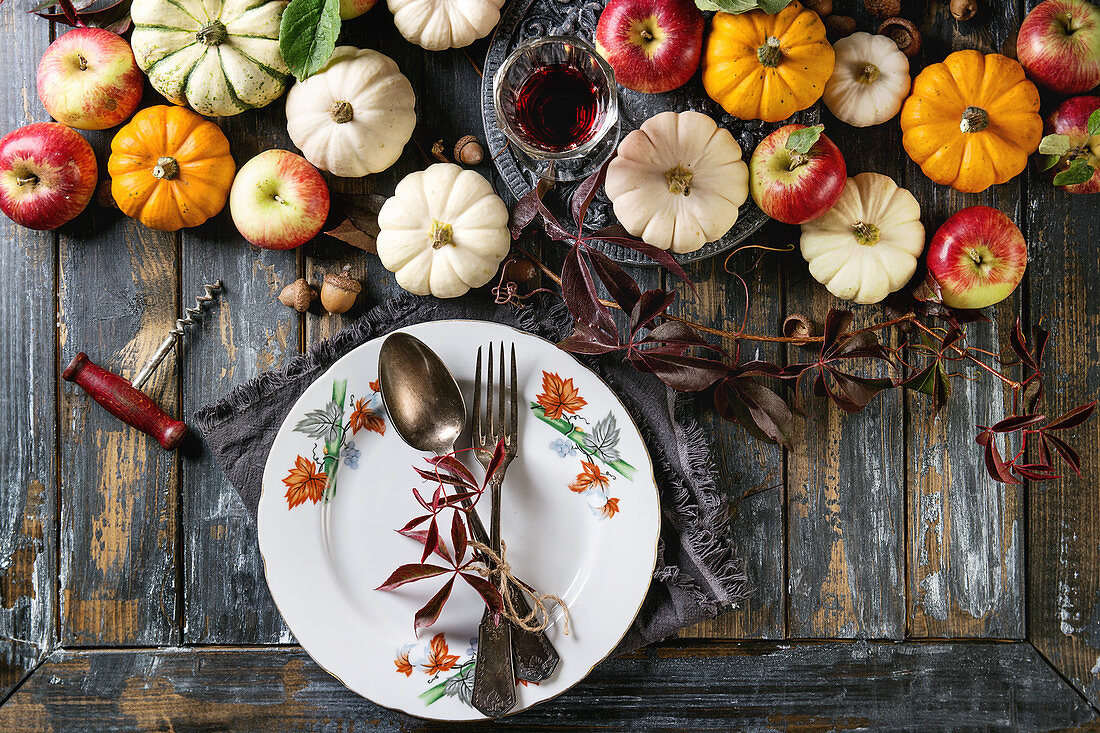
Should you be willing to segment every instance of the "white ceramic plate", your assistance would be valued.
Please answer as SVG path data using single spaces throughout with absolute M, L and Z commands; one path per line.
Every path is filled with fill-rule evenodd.
M 272 596 L 293 633 L 312 657 L 353 691 L 387 707 L 436 720 L 475 720 L 484 717 L 468 704 L 478 623 L 484 607 L 475 592 L 459 579 L 437 624 L 414 635 L 413 615 L 444 582 L 440 578 L 418 581 L 391 592 L 373 590 L 400 564 L 419 562 L 421 545 L 393 531 L 423 512 L 412 493 L 413 486 L 432 489 L 413 472 L 413 465 L 424 466 L 425 455 L 405 445 L 390 426 L 377 391 L 377 359 L 381 338 L 350 351 L 307 389 L 289 413 L 276 438 L 265 469 L 259 512 L 259 543 Z M 514 572 L 543 592 L 562 595 L 570 610 L 572 629 L 567 637 L 559 610 L 548 633 L 562 659 L 553 677 L 537 685 L 519 686 L 515 712 L 562 693 L 581 679 L 615 647 L 634 619 L 647 592 L 655 562 L 661 514 L 651 461 L 637 428 L 617 397 L 595 374 L 549 342 L 498 324 L 469 321 L 438 321 L 405 328 L 435 350 L 458 378 L 468 404 L 472 397 L 476 347 L 492 342 L 516 343 L 521 390 L 520 449 L 508 472 L 502 496 L 502 534 Z M 347 428 L 333 497 L 321 496 L 325 437 L 312 437 L 303 422 L 317 424 L 344 379 L 347 387 L 342 423 Z M 487 495 L 478 508 L 487 525 L 490 502 Z

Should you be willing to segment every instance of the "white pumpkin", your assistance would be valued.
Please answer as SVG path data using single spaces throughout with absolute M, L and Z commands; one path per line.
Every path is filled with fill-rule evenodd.
M 388 6 L 394 17 L 396 27 L 407 40 L 428 50 L 439 50 L 464 47 L 485 36 L 497 25 L 504 0 L 388 0 Z
M 486 179 L 476 172 L 448 163 L 440 163 L 408 175 L 399 182 L 394 195 L 383 204 L 378 216 L 377 252 L 383 265 L 395 274 L 397 283 L 406 290 L 415 294 L 449 298 L 459 296 L 490 281 L 510 249 L 509 213 L 507 207 Z
M 915 197 L 887 176 L 875 173 L 862 173 L 847 180 L 844 190 L 834 207 L 816 220 L 803 224 L 800 243 L 802 255 L 808 261 L 810 274 L 836 297 L 862 304 L 877 303 L 906 284 L 913 275 L 925 242 L 925 230 L 920 221 L 920 207 Z
M 736 222 L 739 207 L 748 197 L 748 170 L 739 145 L 728 130 L 721 128 L 707 115 L 693 111 L 679 112 L 666 111 L 653 116 L 623 139 L 607 171 L 605 189 L 618 219 L 629 232 L 656 247 L 678 253 L 692 252 L 727 233 Z
M 415 127 L 415 95 L 411 84 L 392 59 L 374 50 L 344 46 L 336 48 L 329 62 L 316 74 L 294 85 L 287 96 L 286 109 L 288 132 L 293 142 L 312 165 L 342 177 L 358 177 L 386 170 L 398 160 Z
M 837 41 L 833 46 L 836 57 L 834 71 L 825 88 L 823 98 L 830 111 L 840 120 L 856 127 L 864 127 L 884 123 L 898 114 L 909 92 L 911 83 L 908 58 L 898 48 L 893 40 L 885 36 L 858 32 Z
M 269 104 L 284 92 L 290 79 L 289 70 L 282 57 L 278 40 L 282 13 L 288 2 L 281 0 L 132 0 L 131 11 L 134 27 L 131 44 L 138 65 L 148 75 L 151 85 L 170 101 L 209 116 L 229 116 Z

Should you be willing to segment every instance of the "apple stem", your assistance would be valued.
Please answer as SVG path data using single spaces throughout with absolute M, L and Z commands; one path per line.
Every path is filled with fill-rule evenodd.
M 437 250 L 448 244 L 453 244 L 453 230 L 452 225 L 433 219 L 429 232 L 429 240 L 433 249 Z
M 653 40 L 654 38 L 653 34 L 647 29 L 642 29 L 639 33 L 641 39 L 648 42 Z
M 352 105 L 346 101 L 335 101 L 330 109 L 330 115 L 337 124 L 347 123 L 353 119 L 354 113 Z
M 879 77 L 881 73 L 877 66 L 868 62 L 863 67 L 857 79 L 858 82 L 869 85 L 876 81 Z
M 33 186 L 38 184 L 39 180 L 38 176 L 32 174 L 26 177 L 18 178 L 16 180 L 17 185 L 23 187 L 21 186 L 29 185 Z
M 691 191 L 691 182 L 694 174 L 680 165 L 676 166 L 665 174 L 669 192 L 676 195 L 688 196 Z
M 275 202 L 279 204 L 284 205 L 287 203 L 285 199 L 278 194 L 275 194 L 273 198 Z
M 984 109 L 974 106 L 967 106 L 963 113 L 960 122 L 960 131 L 964 133 L 973 133 L 980 132 L 988 128 L 990 122 L 988 113 Z
M 155 178 L 165 180 L 171 180 L 175 178 L 179 175 L 180 170 L 178 162 L 174 159 L 168 156 L 163 156 L 158 159 L 156 166 L 152 169 L 152 174 Z
M 765 42 L 757 50 L 758 61 L 764 66 L 769 68 L 773 68 L 777 67 L 782 59 L 783 55 L 780 47 L 781 43 L 777 37 L 773 36 L 769 36 Z
M 809 162 L 810 156 L 803 153 L 795 153 L 790 156 L 790 162 L 788 166 L 788 171 L 793 171 Z
M 78 54 L 77 58 L 78 62 L 78 68 L 82 71 L 86 71 L 88 67 L 88 63 L 86 59 L 82 54 Z

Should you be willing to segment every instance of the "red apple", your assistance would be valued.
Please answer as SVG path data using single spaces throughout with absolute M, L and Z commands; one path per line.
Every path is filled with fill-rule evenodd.
M 320 173 L 301 156 L 284 150 L 266 150 L 248 161 L 236 174 L 229 197 L 231 216 L 240 233 L 250 242 L 262 248 L 284 250 L 300 246 L 318 234 L 327 218 L 329 209 L 329 191 Z
M 757 146 L 750 159 L 750 190 L 754 201 L 768 216 L 787 224 L 801 224 L 820 217 L 834 205 L 843 191 L 847 180 L 847 170 L 843 156 L 835 144 L 822 133 L 804 154 L 787 147 L 791 133 L 808 128 L 800 124 L 789 124 L 774 131 Z
M 1021 231 L 1008 216 L 998 210 L 984 206 L 971 206 L 961 210 L 949 218 L 934 234 L 927 251 L 927 263 L 929 272 L 939 285 L 943 303 L 952 308 L 975 309 L 995 304 L 1007 298 L 1022 280 L 1027 262 L 1027 247 Z
M 79 133 L 59 123 L 32 123 L 0 137 L 0 210 L 18 224 L 32 229 L 45 230 L 53 229 L 71 220 L 85 208 L 95 192 L 98 175 L 96 160 L 91 146 Z
M 1017 58 L 1027 71 L 1029 76 L 1042 85 L 1057 92 L 1071 94 L 1088 91 L 1100 84 L 1100 9 L 1087 0 L 1044 0 L 1029 13 L 1021 25 L 1017 40 Z
M 340 0 L 340 16 L 342 20 L 349 20 L 361 16 L 376 5 L 377 0 Z
M 692 0 L 610 0 L 600 15 L 595 36 L 596 48 L 614 70 L 617 82 L 626 88 L 645 93 L 667 92 L 683 85 L 693 76 L 699 65 L 705 24 L 704 16 Z
M 1046 119 L 1046 134 L 1063 135 L 1068 139 L 1069 150 L 1052 169 L 1055 174 L 1067 170 L 1072 160 L 1081 159 L 1088 163 L 1093 171 L 1091 178 L 1081 183 L 1060 187 L 1067 192 L 1075 194 L 1087 194 L 1100 192 L 1100 135 L 1088 135 L 1088 121 L 1091 114 L 1100 108 L 1100 96 L 1078 96 L 1065 101 Z
M 37 72 L 37 87 L 40 100 L 51 116 L 65 125 L 86 130 L 101 130 L 117 126 L 132 116 L 141 102 L 144 81 L 129 44 L 117 34 L 98 28 L 75 28 L 57 39 L 47 50 L 40 61 Z

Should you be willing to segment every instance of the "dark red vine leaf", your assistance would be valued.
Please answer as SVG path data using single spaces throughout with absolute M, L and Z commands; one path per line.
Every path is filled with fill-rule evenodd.
M 429 627 L 435 623 L 441 611 L 449 596 L 453 586 L 454 580 L 453 575 L 436 594 L 421 608 L 416 613 L 414 619 L 414 633 L 418 633 L 419 629 Z
M 984 456 L 987 472 L 996 482 L 1016 485 L 1022 483 L 1012 475 L 1009 465 L 1002 459 L 996 444 L 997 440 L 996 435 L 990 429 L 983 429 L 975 438 L 976 442 L 984 447 Z
M 716 410 L 722 418 L 740 424 L 753 436 L 763 441 L 791 447 L 793 443 L 794 416 L 786 401 L 771 389 L 752 379 L 727 377 L 715 388 L 714 401 Z
M 696 392 L 706 389 L 729 374 L 729 367 L 722 362 L 711 359 L 662 352 L 658 349 L 632 350 L 630 357 L 635 366 L 639 366 L 639 361 L 649 371 L 656 375 L 663 382 L 677 391 Z
M 102 28 L 118 34 L 124 33 L 130 26 L 130 0 L 93 0 L 84 4 L 78 8 L 69 0 L 47 0 L 28 11 L 42 18 L 73 27 L 93 27 Z
M 649 343 L 659 343 L 702 347 L 721 352 L 720 348 L 707 341 L 697 330 L 682 322 L 669 320 L 661 323 L 649 330 L 644 339 L 638 343 L 644 344 Z
M 589 207 L 597 192 L 604 182 L 607 170 L 614 156 L 605 161 L 600 168 L 583 181 L 574 192 L 571 199 L 571 212 L 579 234 L 583 233 L 583 224 Z
M 1012 470 L 1022 477 L 1032 481 L 1044 481 L 1061 478 L 1061 476 L 1051 467 L 1038 464 L 1013 464 Z
M 493 455 L 487 467 L 484 480 L 486 485 L 493 477 L 503 462 L 506 454 L 506 445 L 505 440 L 502 436 L 496 444 Z
M 429 464 L 437 468 L 446 471 L 450 477 L 459 477 L 464 481 L 467 488 L 476 489 L 478 485 L 477 480 L 467 467 L 452 454 L 446 454 L 441 456 L 433 457 L 426 459 Z M 434 472 L 429 479 L 431 481 L 434 477 Z
M 503 610 L 504 604 L 503 599 L 498 589 L 481 576 L 466 572 L 461 572 L 460 575 L 475 591 L 477 591 L 494 617 L 498 617 Z
M 425 546 L 427 542 L 427 530 L 403 529 L 396 531 L 401 535 L 415 540 Z M 446 545 L 441 542 L 437 542 L 433 553 L 453 565 L 455 564 Z
M 676 293 L 666 291 L 662 289 L 653 289 L 642 292 L 634 307 L 630 312 L 630 330 L 632 335 L 642 328 L 649 326 L 652 321 L 667 310 L 676 299 Z
M 619 343 L 617 335 L 613 336 L 579 322 L 574 324 L 574 332 L 558 343 L 558 347 L 568 352 L 573 353 L 591 355 L 598 355 L 615 352 L 624 347 Z
M 631 313 L 641 294 L 640 288 L 635 280 L 616 263 L 597 249 L 589 249 L 588 254 L 596 274 L 607 289 L 612 298 L 625 313 Z
M 436 552 L 440 545 L 439 540 L 437 518 L 433 516 L 425 535 L 421 560 L 422 564 L 433 552 Z
M 511 213 L 509 226 L 513 240 L 518 240 L 524 231 L 534 220 L 539 215 L 541 208 L 541 200 L 552 184 L 546 179 L 540 179 L 539 183 L 518 200 Z
M 1041 432 L 1041 439 L 1044 445 L 1048 444 L 1052 446 L 1065 463 L 1079 476 L 1081 475 L 1080 466 L 1080 457 L 1077 451 L 1065 441 L 1059 437 L 1045 432 Z
M 585 239 L 603 241 L 621 245 L 633 250 L 645 256 L 664 267 L 692 289 L 693 294 L 698 295 L 694 283 L 671 253 L 648 244 L 630 234 L 621 224 L 615 224 L 599 229 Z
M 893 381 L 886 378 L 872 378 L 855 376 L 834 368 L 825 368 L 818 376 L 814 389 L 819 395 L 824 394 L 845 411 L 851 413 L 861 411 L 880 392 L 894 386 Z
M 374 590 L 390 591 L 409 583 L 453 572 L 449 569 L 434 565 L 413 563 L 401 565 L 379 586 Z
M 1052 420 L 1049 424 L 1044 427 L 1044 430 L 1066 430 L 1077 426 L 1083 423 L 1089 419 L 1097 406 L 1097 402 L 1093 401 L 1070 410 L 1061 416 Z
M 997 422 L 988 429 L 995 433 L 1011 433 L 1036 424 L 1046 419 L 1043 415 L 1032 414 L 1030 415 L 1014 415 Z
M 617 329 L 607 307 L 599 302 L 597 291 L 580 244 L 578 243 L 571 248 L 564 261 L 562 273 L 562 289 L 565 302 L 575 320 L 608 335 L 617 333 Z
M 459 566 L 464 560 L 467 548 L 467 529 L 463 519 L 462 511 L 453 511 L 451 531 L 452 546 L 454 547 L 454 563 Z
M 938 357 L 922 369 L 903 381 L 902 386 L 914 391 L 930 396 L 932 400 L 933 414 L 937 413 L 949 400 L 952 389 L 951 380 Z

